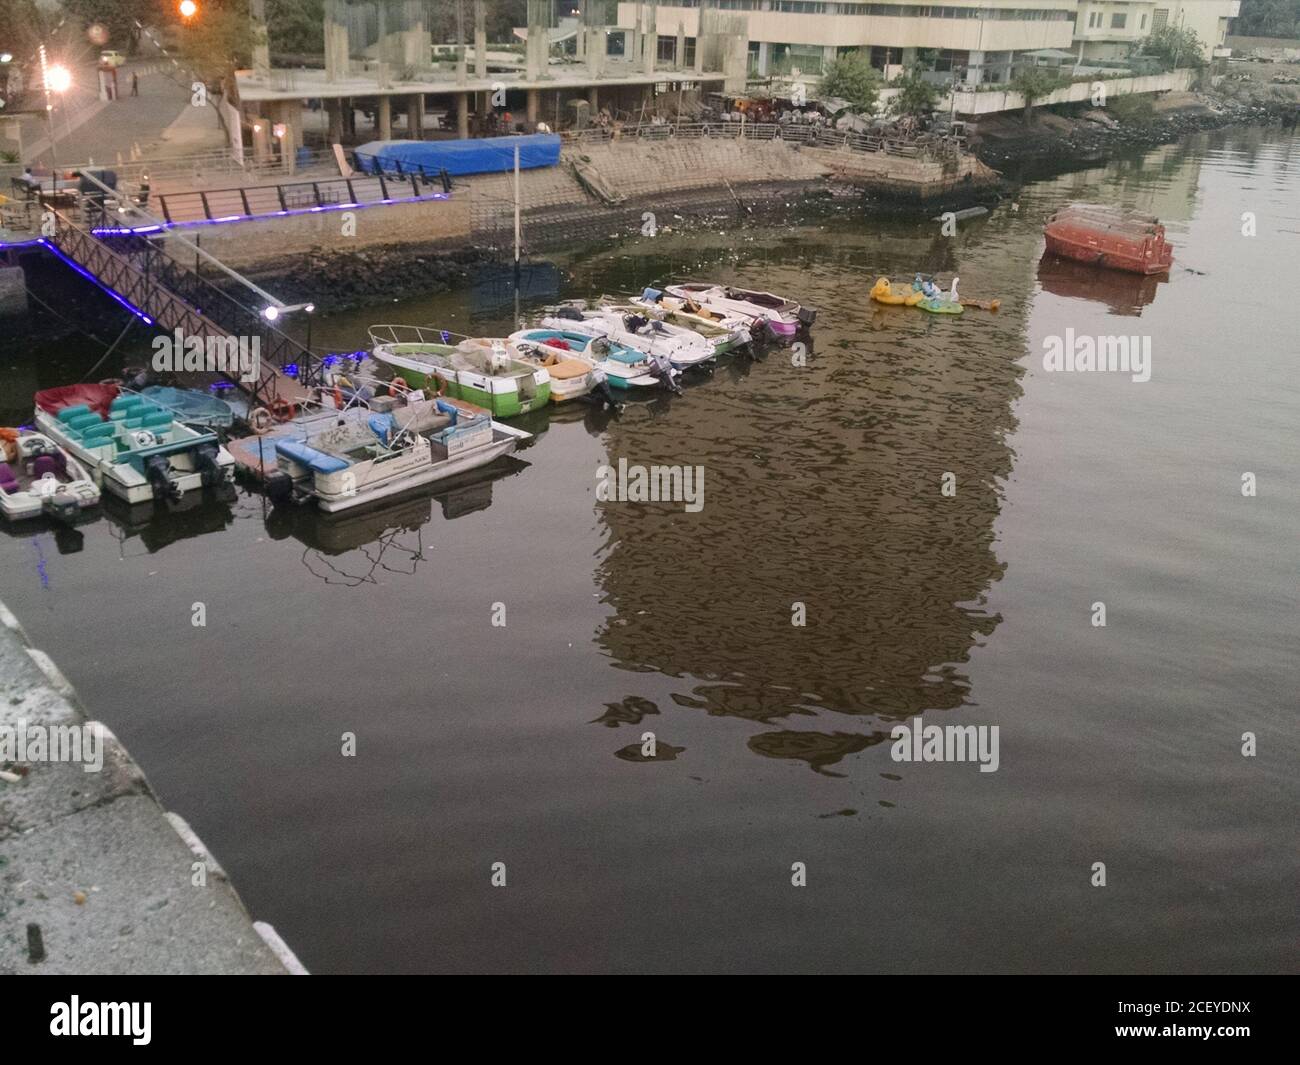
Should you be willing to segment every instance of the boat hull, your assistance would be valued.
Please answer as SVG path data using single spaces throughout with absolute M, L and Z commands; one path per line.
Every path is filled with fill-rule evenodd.
M 482 407 L 498 418 L 513 417 L 543 408 L 550 400 L 554 383 L 549 380 L 535 384 L 534 391 L 527 396 L 520 393 L 513 378 L 502 379 L 437 365 L 377 349 L 373 352 L 375 359 L 391 368 L 413 388 L 431 390 Z
M 520 441 L 528 439 L 529 434 L 495 424 L 495 434 L 501 434 L 493 442 L 444 461 L 428 465 L 415 472 L 407 471 L 383 481 L 372 482 L 349 495 L 331 496 L 313 491 L 318 507 L 327 513 L 335 513 L 369 505 L 414 489 L 449 479 L 485 466 L 506 455 L 513 453 Z
M 1049 254 L 1095 266 L 1144 275 L 1156 275 L 1168 273 L 1172 263 L 1172 252 L 1165 258 L 1149 261 L 1118 248 L 1103 248 L 1069 235 L 1055 234 L 1049 231 L 1046 235 L 1046 249 Z

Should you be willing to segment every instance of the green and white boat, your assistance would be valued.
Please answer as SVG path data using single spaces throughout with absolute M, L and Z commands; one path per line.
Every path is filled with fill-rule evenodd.
M 423 388 L 485 408 L 496 418 L 507 418 L 543 408 L 550 399 L 551 381 L 548 370 L 513 357 L 506 341 L 461 337 L 449 332 L 426 327 L 397 324 L 371 326 L 372 356 L 403 379 L 411 388 Z

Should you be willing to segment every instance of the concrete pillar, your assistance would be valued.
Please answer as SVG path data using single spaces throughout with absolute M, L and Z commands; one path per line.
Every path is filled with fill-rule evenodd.
M 550 0 L 528 0 L 528 34 L 526 44 L 526 77 L 530 80 L 536 80 L 547 76 L 549 64 L 549 33 L 548 28 L 550 9 Z
M 657 6 L 652 2 L 645 5 L 641 29 L 641 68 L 645 74 L 653 74 L 656 68 L 658 45 L 657 16 Z
M 685 69 L 686 53 L 686 38 L 684 26 L 684 22 L 679 21 L 677 31 L 675 49 L 675 67 L 679 70 Z
M 770 53 L 770 42 L 764 41 L 759 43 L 758 66 L 758 73 L 760 77 L 766 77 L 769 69 Z
M 483 0 L 474 0 L 474 36 L 475 74 L 476 78 L 483 79 L 488 76 L 487 61 L 486 13 Z
M 587 91 L 592 120 L 594 121 L 598 113 L 599 104 L 598 95 L 598 90 L 596 86 L 590 86 Z
M 250 20 L 252 24 L 253 40 L 252 62 L 255 75 L 263 77 L 269 76 L 270 64 L 269 42 L 266 29 L 265 0 L 250 0 L 249 5 Z
M 341 143 L 343 139 L 343 112 L 342 101 L 338 99 L 328 99 L 324 101 L 328 119 L 328 127 L 327 140 L 330 144 Z
M 402 62 L 404 66 L 415 71 L 427 70 L 431 64 L 431 36 L 425 25 L 425 5 L 419 0 L 403 0 L 403 21 L 406 27 L 401 33 Z
M 603 27 L 588 27 L 585 31 L 587 38 L 587 66 L 588 74 L 592 77 L 602 77 L 605 69 L 607 44 L 605 31 Z
M 963 79 L 966 84 L 979 84 L 983 73 L 982 69 L 985 58 L 985 52 L 981 50 L 970 50 L 968 66 Z
M 530 128 L 538 122 L 539 118 L 539 110 L 540 90 L 534 88 L 527 90 L 527 105 L 526 110 L 527 118 Z
M 461 92 L 456 95 L 457 103 L 457 122 L 458 136 L 463 139 L 469 137 L 469 92 Z
M 271 133 L 272 124 L 270 118 L 264 115 L 254 115 L 252 119 L 252 142 L 254 158 L 257 162 L 265 164 L 270 161 L 272 156 Z
M 423 139 L 424 105 L 424 99 L 423 94 L 413 94 L 407 98 L 406 110 L 407 116 L 407 132 L 409 138 L 419 140 Z
M 378 124 L 378 140 L 392 140 L 391 110 L 391 97 L 385 95 L 378 98 L 377 120 Z
M 338 82 L 346 79 L 349 73 L 350 59 L 346 10 L 341 0 L 325 0 L 324 15 L 324 55 L 327 82 Z

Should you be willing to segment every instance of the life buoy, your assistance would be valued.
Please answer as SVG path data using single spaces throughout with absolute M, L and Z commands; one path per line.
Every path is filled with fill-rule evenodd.
M 411 391 L 411 387 L 403 377 L 398 376 L 392 379 L 389 383 L 390 393 L 395 396 L 403 396 Z
M 248 416 L 247 423 L 254 434 L 261 435 L 268 431 L 273 425 L 275 420 L 270 411 L 264 407 L 259 407 L 252 410 Z
M 276 398 L 271 404 L 269 409 L 272 416 L 275 420 L 282 423 L 293 419 L 297 415 L 296 406 L 292 403 L 282 398 Z

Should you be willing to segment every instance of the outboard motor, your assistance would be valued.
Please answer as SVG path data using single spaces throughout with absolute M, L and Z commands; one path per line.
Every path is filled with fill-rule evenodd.
M 561 306 L 556 309 L 555 316 L 559 318 L 578 321 L 583 321 L 584 317 L 582 311 L 576 307 L 568 306 Z
M 75 498 L 63 493 L 55 493 L 44 498 L 41 504 L 43 513 L 55 520 L 69 524 L 73 523 L 80 513 L 80 507 Z
M 639 333 L 645 326 L 649 324 L 649 318 L 641 315 L 633 314 L 625 315 L 624 324 L 628 331 L 634 333 Z
M 217 486 L 225 480 L 225 472 L 218 463 L 218 451 L 217 446 L 209 443 L 201 445 L 195 449 L 195 464 L 201 475 L 202 484 L 206 487 Z
M 804 306 L 800 306 L 797 316 L 801 324 L 805 329 L 810 328 L 815 322 L 817 315 L 817 309 L 812 307 Z
M 170 465 L 165 456 L 157 455 L 144 459 L 145 474 L 152 488 L 155 499 L 167 499 L 174 502 L 179 501 L 183 494 L 180 488 L 170 479 Z
M 677 372 L 666 357 L 661 355 L 652 355 L 650 358 L 652 375 L 671 391 L 678 395 L 682 395 L 682 390 L 677 380 Z

